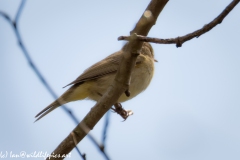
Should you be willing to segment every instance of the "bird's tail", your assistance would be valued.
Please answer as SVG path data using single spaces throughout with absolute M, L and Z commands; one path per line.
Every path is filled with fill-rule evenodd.
M 45 108 L 34 117 L 38 119 L 35 120 L 35 122 L 39 120 L 46 115 L 58 107 L 66 103 L 63 99 L 62 101 L 62 97 L 59 98 Z
M 36 119 L 35 122 L 37 121 L 55 109 L 60 106 L 66 103 L 73 101 L 84 99 L 88 97 L 88 89 L 91 84 L 89 83 L 84 83 L 80 85 L 74 85 L 70 88 L 61 96 L 56 100 L 48 106 L 45 108 L 34 117 L 38 119 Z

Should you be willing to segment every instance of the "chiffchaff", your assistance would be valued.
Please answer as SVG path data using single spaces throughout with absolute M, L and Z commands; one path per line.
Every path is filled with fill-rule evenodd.
M 87 69 L 75 80 L 67 85 L 73 85 L 56 100 L 36 115 L 37 120 L 36 121 L 40 119 L 58 107 L 66 103 L 73 101 L 85 99 L 87 98 L 96 101 L 98 101 L 101 97 L 106 91 L 108 87 L 112 84 L 122 59 L 123 51 L 121 50 L 114 53 Z M 129 97 L 128 97 L 123 93 L 120 97 L 117 102 L 123 102 L 128 100 L 134 97 L 140 93 L 148 87 L 153 76 L 154 72 L 154 61 L 156 61 L 154 58 L 154 54 L 152 46 L 148 43 L 144 41 L 142 48 L 138 57 L 137 56 L 136 64 L 132 72 L 129 90 L 131 93 Z

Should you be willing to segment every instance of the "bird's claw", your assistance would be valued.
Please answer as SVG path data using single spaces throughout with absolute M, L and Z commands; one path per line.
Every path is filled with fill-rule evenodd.
M 118 114 L 125 120 L 122 121 L 125 121 L 129 116 L 133 115 L 133 111 L 131 110 L 124 110 L 121 104 L 120 103 L 116 103 L 114 106 L 116 107 L 114 108 L 112 107 L 111 109 Z

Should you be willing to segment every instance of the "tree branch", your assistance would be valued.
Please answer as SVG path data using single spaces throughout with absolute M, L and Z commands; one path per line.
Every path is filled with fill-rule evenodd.
M 107 130 L 109 125 L 110 113 L 112 112 L 108 111 L 105 116 L 106 116 L 105 119 L 104 127 L 103 127 L 102 142 L 102 148 L 104 151 L 105 147 L 106 140 L 107 134 Z
M 19 20 L 20 18 L 26 2 L 26 0 L 22 0 L 18 9 L 14 20 L 13 20 L 5 13 L 1 11 L 0 12 L 0 16 L 1 16 L 12 26 L 14 31 L 17 38 L 18 43 L 28 63 L 34 72 L 51 95 L 55 99 L 59 98 L 58 97 L 56 93 L 55 93 L 43 75 L 33 61 L 23 41 L 19 31 L 18 26 Z M 96 146 L 106 159 L 109 159 L 107 153 L 102 149 L 104 148 L 104 144 L 102 145 L 98 144 L 98 143 L 95 139 L 91 134 L 88 134 L 88 136 L 94 145 Z M 70 118 L 77 124 L 79 123 L 79 120 L 77 118 L 72 112 L 66 105 L 64 105 L 61 107 Z M 79 149 L 79 148 L 76 147 L 76 149 L 80 156 L 84 159 L 85 159 L 85 154 L 82 154 Z
M 128 43 L 124 46 L 123 51 L 123 57 L 117 73 L 112 85 L 107 89 L 107 91 L 84 118 L 76 127 L 59 145 L 52 153 L 47 159 L 62 159 L 65 157 L 60 157 L 67 154 L 88 134 L 107 111 L 111 108 L 113 104 L 115 104 L 121 95 L 128 89 L 131 73 L 136 61 L 136 59 L 142 46 L 142 42 L 136 40 L 137 38 L 136 34 L 140 34 L 146 36 L 156 21 L 158 16 L 168 1 L 169 0 L 152 0 L 148 6 L 144 13 L 131 33 L 131 37 Z M 55 155 L 61 155 L 59 156 L 54 156 Z
M 201 36 L 203 34 L 209 31 L 217 25 L 221 23 L 223 20 L 229 13 L 239 2 L 240 0 L 233 0 L 222 12 L 222 13 L 209 23 L 205 25 L 200 29 L 188 34 L 184 36 L 174 38 L 164 39 L 154 38 L 150 37 L 146 37 L 142 35 L 141 34 L 137 35 L 137 39 L 141 41 L 148 42 L 156 43 L 161 44 L 176 44 L 176 47 L 181 47 L 183 43 L 196 37 L 197 38 Z M 117 39 L 120 40 L 128 40 L 131 38 L 128 36 L 121 36 Z

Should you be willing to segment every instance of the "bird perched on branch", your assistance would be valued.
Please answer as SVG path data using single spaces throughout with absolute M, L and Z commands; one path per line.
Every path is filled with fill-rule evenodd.
M 87 69 L 75 80 L 66 86 L 72 85 L 68 90 L 63 93 L 60 97 L 45 108 L 35 116 L 36 121 L 40 119 L 58 107 L 66 103 L 78 100 L 86 99 L 90 99 L 96 101 L 98 101 L 101 97 L 106 91 L 108 87 L 112 84 L 122 59 L 123 53 L 123 49 L 119 51 L 114 53 L 102 60 L 93 65 Z M 153 76 L 154 70 L 154 61 L 157 62 L 154 58 L 154 52 L 152 47 L 148 42 L 144 42 L 141 49 L 139 56 L 137 57 L 136 64 L 132 72 L 129 90 L 131 94 L 127 96 L 124 92 L 120 97 L 117 102 L 123 102 L 128 100 L 136 96 L 147 88 L 150 83 Z

